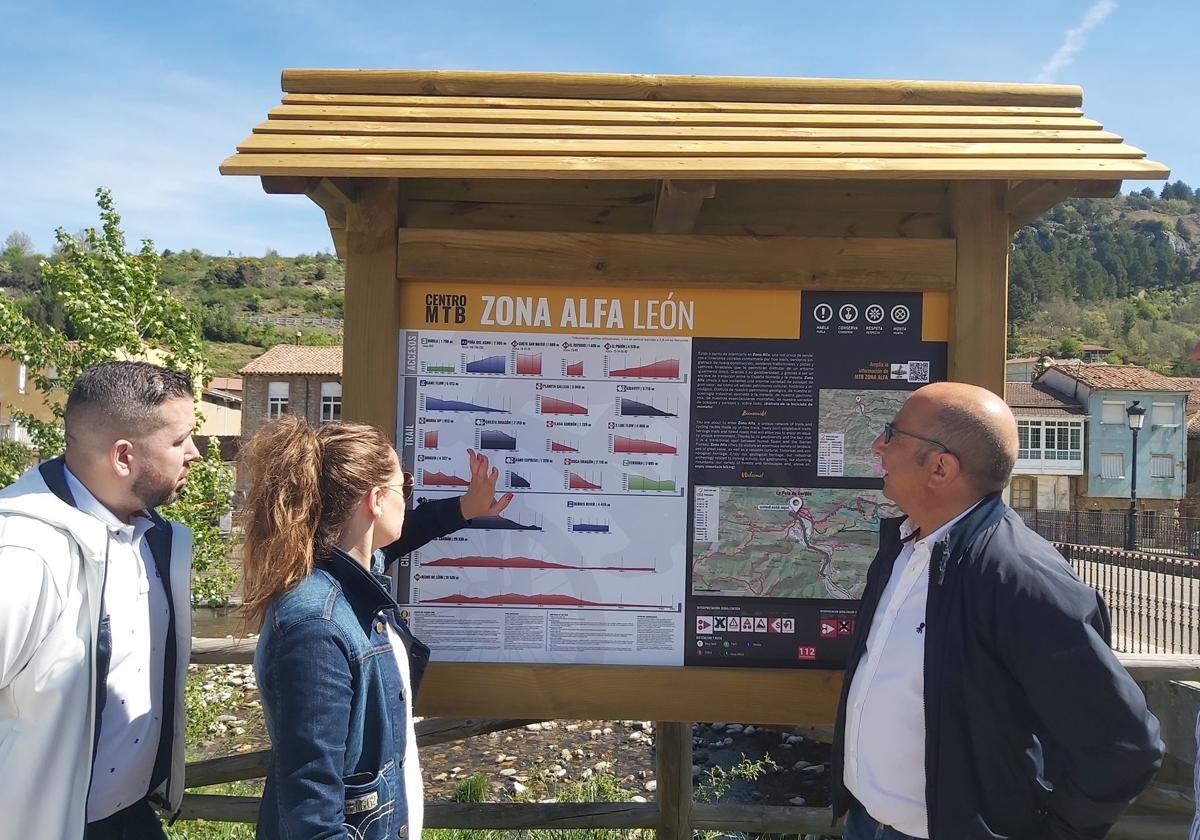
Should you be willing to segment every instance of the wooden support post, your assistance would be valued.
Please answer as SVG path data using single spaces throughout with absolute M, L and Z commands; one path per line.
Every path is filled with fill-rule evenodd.
M 354 204 L 357 192 L 354 182 L 344 179 L 322 178 L 314 179 L 305 193 L 311 200 L 324 210 L 337 255 L 344 260 L 347 256 L 347 232 L 349 207 Z
M 657 234 L 684 234 L 692 232 L 704 201 L 715 196 L 715 183 L 711 181 L 680 181 L 665 179 L 660 182 L 657 194 L 652 231 Z
M 657 780 L 656 797 L 659 809 L 659 819 L 656 831 L 657 840 L 691 840 L 690 818 L 693 801 L 692 782 L 692 740 L 690 723 L 656 721 L 655 727 L 656 761 L 656 776 Z
M 399 292 L 397 277 L 397 239 L 400 222 L 400 197 L 398 181 L 368 178 L 358 185 L 356 201 L 350 205 L 347 220 L 346 282 L 344 312 L 343 419 L 376 425 L 392 438 L 396 432 L 396 384 L 398 380 Z
M 1009 242 L 1008 217 L 1005 208 L 1006 183 L 1002 181 L 966 181 L 954 184 L 952 192 L 952 217 L 956 235 L 956 280 L 952 306 L 950 357 L 950 378 L 955 381 L 972 383 L 988 388 L 1000 396 L 1004 394 L 1007 327 L 1007 275 Z

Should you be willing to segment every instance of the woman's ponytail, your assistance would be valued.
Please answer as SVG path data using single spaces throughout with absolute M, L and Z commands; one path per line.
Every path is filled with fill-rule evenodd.
M 262 427 L 240 452 L 240 469 L 249 473 L 249 489 L 245 504 L 246 524 L 243 551 L 243 601 L 247 627 L 260 628 L 269 605 L 276 596 L 290 589 L 311 573 L 314 561 L 314 543 L 322 517 L 321 479 L 322 467 L 322 441 L 303 417 L 287 416 Z

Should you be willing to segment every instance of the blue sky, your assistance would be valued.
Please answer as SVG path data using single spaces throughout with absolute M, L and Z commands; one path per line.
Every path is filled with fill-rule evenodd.
M 149 236 L 159 248 L 199 248 L 210 253 L 260 255 L 271 247 L 286 255 L 332 249 L 323 214 L 305 198 L 262 194 L 258 179 L 221 177 L 216 167 L 280 99 L 279 74 L 284 67 L 338 67 L 726 74 L 943 80 L 1050 81 L 1083 85 L 1085 112 L 1173 169 L 1173 176 L 1200 187 L 1200 66 L 1194 61 L 1200 6 L 1195 0 L 1061 0 L 939 3 L 935 2 L 727 2 L 626 2 L 340 2 L 306 0 L 100 3 L 4 0 L 0 28 L 0 92 L 7 110 L 0 128 L 0 239 L 14 231 L 26 232 L 40 251 L 49 250 L 57 225 L 72 232 L 97 223 L 93 192 L 101 184 L 112 189 L 131 241 Z

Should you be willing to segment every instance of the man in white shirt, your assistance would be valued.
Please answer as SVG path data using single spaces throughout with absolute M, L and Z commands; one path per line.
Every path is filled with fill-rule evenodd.
M 1108 613 L 1096 592 L 1082 583 L 1055 549 L 1027 528 L 1000 498 L 1018 453 L 1017 424 L 1004 401 L 985 389 L 958 383 L 937 383 L 915 391 L 873 445 L 885 472 L 883 491 L 907 516 L 881 524 L 880 549 L 868 573 L 835 731 L 833 791 L 835 819 L 848 813 L 844 840 L 963 840 L 967 838 L 1101 838 L 1150 779 L 1162 758 L 1157 721 L 1147 712 L 1143 695 L 1110 651 Z
M 191 375 L 140 362 L 121 361 L 92 366 L 75 381 L 66 404 L 66 454 L 36 467 L 0 495 L 0 780 L 0 837 L 40 840 L 165 837 L 152 803 L 176 810 L 183 790 L 183 689 L 190 649 L 190 531 L 159 516 L 154 508 L 174 501 L 184 486 L 190 465 L 199 455 L 191 436 L 196 421 Z

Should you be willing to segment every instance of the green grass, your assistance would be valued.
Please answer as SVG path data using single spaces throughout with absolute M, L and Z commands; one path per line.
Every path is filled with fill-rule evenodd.
M 239 376 L 238 371 L 256 357 L 264 352 L 264 348 L 250 344 L 205 342 L 207 360 L 214 376 Z
M 171 827 L 164 826 L 167 837 L 171 840 L 252 840 L 255 836 L 255 825 L 246 823 L 213 822 L 201 820 L 179 820 Z M 195 793 L 236 796 L 261 796 L 263 785 L 262 781 L 239 781 L 196 789 L 188 792 Z

